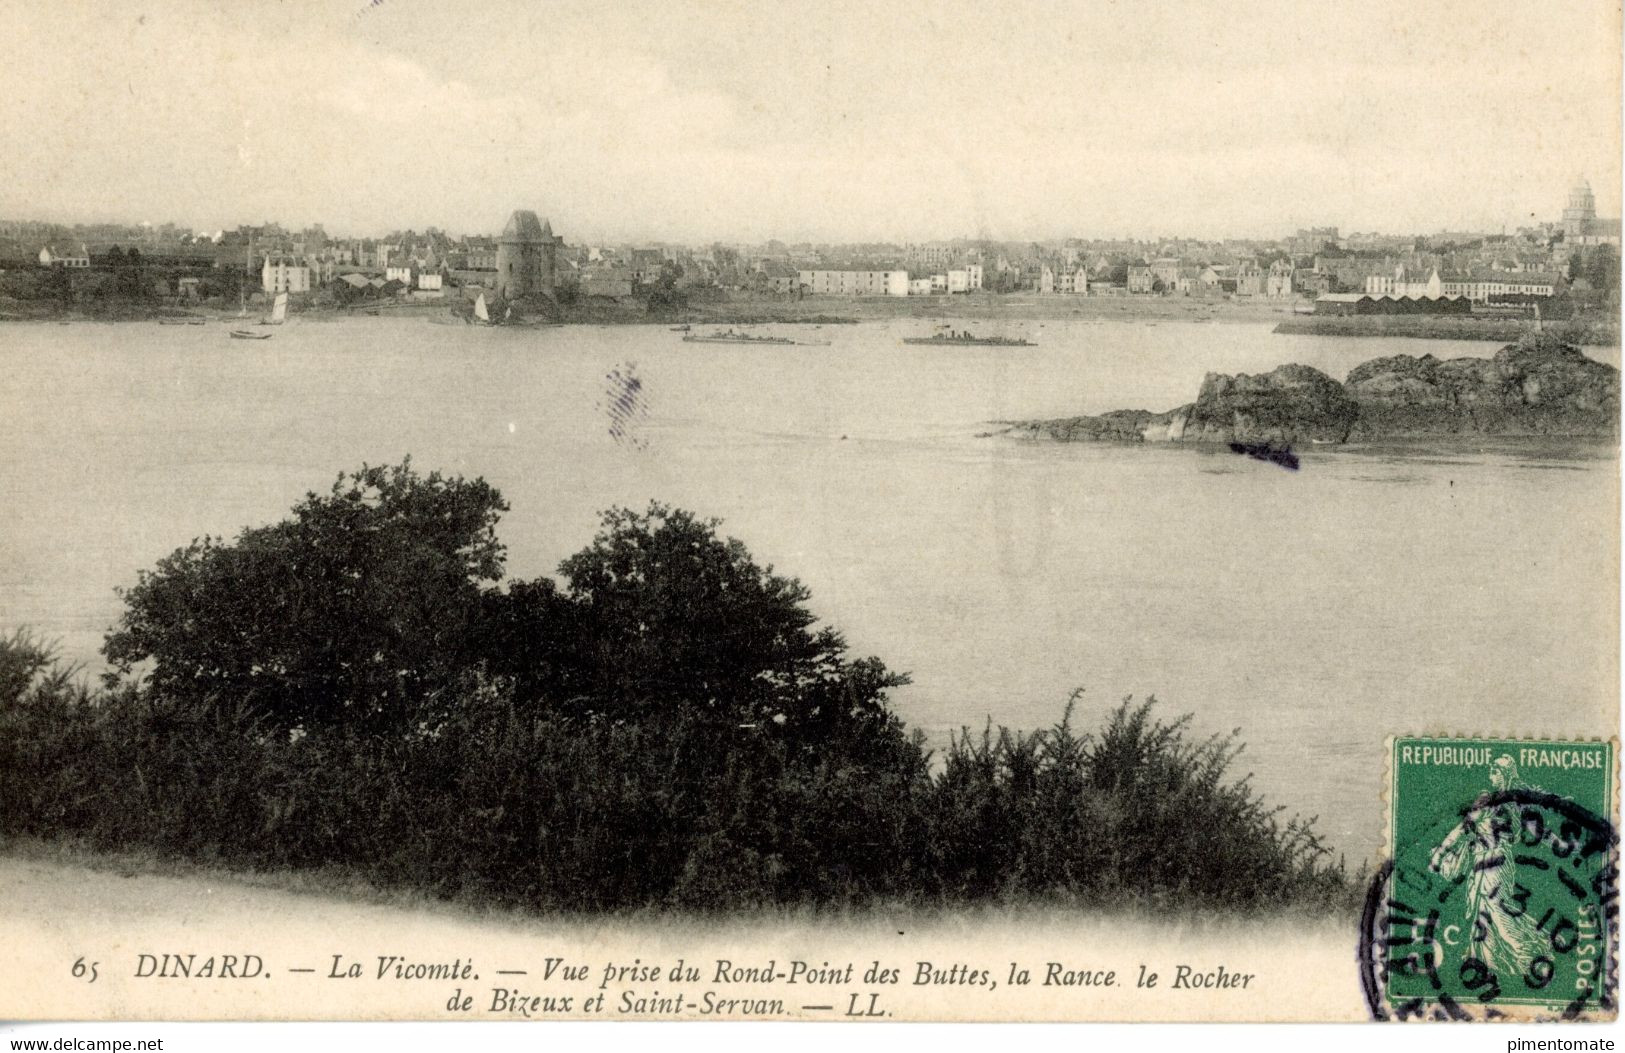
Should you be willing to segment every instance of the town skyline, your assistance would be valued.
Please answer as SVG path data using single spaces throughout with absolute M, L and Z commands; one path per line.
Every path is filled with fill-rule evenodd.
M 1314 225 L 1398 235 L 1453 230 L 1496 233 L 1549 222 L 1577 177 L 1589 178 L 1601 214 L 1620 214 L 1618 11 L 1606 5 L 1382 4 L 1331 12 L 1253 5 L 1244 13 L 1180 3 L 1130 11 L 1099 4 L 964 13 L 950 22 L 839 3 L 767 13 L 734 3 L 696 7 L 497 6 L 479 20 L 435 18 L 407 5 L 336 2 L 303 6 L 298 20 L 279 7 L 186 1 L 134 15 L 74 3 L 47 12 L 6 4 L 24 46 L 0 79 L 17 106 L 0 161 L 0 215 L 57 223 L 172 221 L 206 232 L 269 220 L 360 237 L 408 228 L 494 233 L 511 202 L 536 208 L 576 243 L 672 242 L 905 243 L 938 240 L 1271 240 Z
M 1285 245 L 1320 231 L 1337 231 L 1336 241 L 1367 241 L 1386 244 L 1412 239 L 1418 242 L 1508 237 L 1560 228 L 1561 207 L 1552 206 L 1515 226 L 1508 222 L 1495 229 L 1467 229 L 1436 223 L 1433 229 L 1403 230 L 1355 230 L 1331 222 L 1275 231 L 1210 238 L 1176 231 L 1158 234 L 1101 235 L 1083 231 L 1062 232 L 1048 237 L 1015 237 L 981 236 L 962 233 L 906 239 L 788 239 L 766 236 L 731 239 L 703 236 L 691 239 L 650 237 L 586 238 L 563 233 L 564 242 L 576 247 L 665 246 L 696 249 L 716 245 L 732 248 L 760 248 L 776 243 L 792 248 L 835 248 L 844 249 L 992 244 L 1060 245 L 1069 243 L 1156 246 L 1171 244 Z M 497 220 L 475 229 L 456 229 L 434 224 L 399 224 L 362 231 L 339 229 L 320 220 L 293 224 L 273 215 L 211 228 L 188 223 L 178 216 L 155 221 L 124 216 L 91 214 L 61 218 L 39 215 L 0 216 L 0 237 L 13 228 L 49 227 L 72 231 L 121 229 L 133 234 L 144 229 L 155 235 L 178 232 L 198 240 L 233 240 L 246 231 L 279 230 L 289 235 L 318 230 L 332 242 L 382 242 L 407 234 L 444 236 L 453 239 L 496 239 L 508 213 L 495 213 Z M 1359 249 L 1362 244 L 1338 246 Z

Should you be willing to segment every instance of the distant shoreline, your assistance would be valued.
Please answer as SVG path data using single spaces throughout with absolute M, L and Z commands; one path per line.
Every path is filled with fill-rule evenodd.
M 1277 321 L 1291 309 L 1287 303 L 1231 301 L 1193 297 L 1081 297 L 1062 295 L 973 293 L 964 295 L 916 297 L 755 296 L 709 302 L 697 301 L 676 309 L 651 313 L 642 301 L 587 300 L 556 309 L 547 320 L 581 325 L 836 324 L 893 320 L 930 322 L 951 319 L 997 322 L 1036 322 L 1075 319 L 1253 323 Z M 237 317 L 237 304 L 159 305 L 114 302 L 90 311 L 78 305 L 65 310 L 38 301 L 0 302 L 0 322 L 153 322 L 165 318 L 201 317 L 208 320 L 256 322 L 267 309 L 251 304 L 246 317 Z M 352 305 L 292 306 L 295 317 L 425 316 L 460 315 L 470 310 L 462 298 L 450 296 L 436 301 L 360 303 Z
M 1273 330 L 1277 334 L 1355 337 L 1476 340 L 1505 343 L 1514 341 L 1535 329 L 1532 320 L 1509 318 L 1470 318 L 1401 316 L 1364 316 L 1346 317 L 1323 316 L 1284 319 Z M 1619 346 L 1620 331 L 1617 319 L 1555 321 L 1551 327 L 1562 329 L 1569 338 L 1588 346 Z
M 990 335 L 1000 335 L 1000 326 L 1057 321 L 1210 324 L 1273 324 L 1275 334 L 1347 337 L 1377 337 L 1511 342 L 1534 329 L 1531 321 L 1512 318 L 1324 317 L 1293 315 L 1292 305 L 1301 301 L 1230 300 L 1181 296 L 1089 296 L 973 293 L 964 295 L 917 297 L 758 296 L 714 302 L 696 302 L 679 309 L 652 313 L 641 301 L 589 300 L 539 314 L 536 320 L 567 325 L 638 325 L 661 326 L 839 325 L 892 321 L 937 324 L 949 319 L 984 323 Z M 254 324 L 265 314 L 258 305 L 241 317 L 231 305 L 180 306 L 114 302 L 96 310 L 50 308 L 37 302 L 0 303 L 0 323 L 82 323 L 157 322 L 167 319 L 201 319 L 207 322 Z M 364 303 L 352 305 L 294 306 L 294 317 L 317 321 L 369 317 L 415 317 L 451 322 L 470 312 L 466 301 L 456 296 L 434 301 Z M 1621 332 L 1616 317 L 1550 322 L 1570 339 L 1589 346 L 1619 346 Z
M 862 321 L 938 321 L 943 319 L 984 320 L 991 322 L 1034 322 L 1072 320 L 1138 320 L 1259 324 L 1278 319 L 1290 310 L 1290 305 L 1185 297 L 1097 297 L 1030 293 L 974 294 L 922 297 L 844 297 L 822 296 L 745 299 L 713 304 L 696 304 L 684 313 L 697 322 L 734 322 L 748 325 L 747 319 L 790 323 L 812 315 L 840 315 Z

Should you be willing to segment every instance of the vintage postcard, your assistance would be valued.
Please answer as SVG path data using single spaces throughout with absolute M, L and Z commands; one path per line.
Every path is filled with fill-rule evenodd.
M 0 193 L 0 1019 L 46 1020 L 1422 1022 L 1616 1019 L 1619 945 L 1621 17 L 1617 3 L 1016 3 L 952 9 L 861 3 L 176 0 L 0 4 L 6 40 Z

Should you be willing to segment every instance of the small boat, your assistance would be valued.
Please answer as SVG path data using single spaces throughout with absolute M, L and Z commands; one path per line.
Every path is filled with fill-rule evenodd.
M 185 317 L 187 318 L 171 317 L 165 317 L 158 320 L 160 325 L 167 325 L 171 326 L 180 325 L 186 325 L 195 326 L 205 324 L 205 320 L 201 318 Z
M 980 346 L 1025 347 L 1037 346 L 1034 343 L 1021 338 L 989 337 L 978 336 L 967 330 L 961 331 L 950 330 L 945 333 L 940 332 L 928 337 L 904 337 L 902 343 L 914 345 L 943 346 Z
M 478 296 L 474 306 L 474 312 L 475 324 L 486 326 L 490 326 L 494 324 L 491 320 L 486 300 L 483 291 Z
M 797 342 L 787 337 L 742 333 L 731 330 L 724 332 L 720 331 L 707 335 L 686 335 L 682 338 L 684 342 L 793 345 Z
M 244 330 L 231 330 L 229 336 L 234 339 L 263 340 L 271 339 L 272 333 L 260 333 Z
M 670 327 L 670 331 L 677 332 L 687 332 L 691 331 L 691 326 L 687 324 Z
M 267 318 L 261 320 L 259 325 L 281 325 L 286 321 L 288 305 L 288 294 L 284 292 L 278 292 L 275 297 L 271 315 Z
M 1277 446 L 1272 443 L 1255 444 L 1232 442 L 1228 446 L 1233 453 L 1245 455 L 1253 459 L 1267 462 L 1294 471 L 1300 469 L 1300 460 L 1289 446 Z

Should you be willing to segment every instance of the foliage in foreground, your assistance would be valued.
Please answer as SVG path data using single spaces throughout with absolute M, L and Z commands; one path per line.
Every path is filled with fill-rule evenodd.
M 907 681 L 874 658 L 851 659 L 838 632 L 817 626 L 803 585 L 756 564 L 739 541 L 717 537 L 716 524 L 664 506 L 606 512 L 600 534 L 551 578 L 500 585 L 503 552 L 494 528 L 505 503 L 484 481 L 421 477 L 405 465 L 342 476 L 328 496 L 309 495 L 289 521 L 179 550 L 126 594 L 127 611 L 106 648 L 122 673 L 92 691 L 24 632 L 0 640 L 0 831 L 260 868 L 343 867 L 380 883 L 544 908 L 597 910 L 673 906 L 702 910 L 766 904 L 1015 901 L 1251 907 L 1349 902 L 1351 886 L 1307 823 L 1284 819 L 1229 769 L 1240 747 L 1234 737 L 1191 739 L 1185 719 L 1161 721 L 1152 702 L 1123 701 L 1097 730 L 1079 735 L 1068 713 L 1049 730 L 963 732 L 935 759 L 888 709 L 886 690 Z
M 433 736 L 386 737 L 328 728 L 290 737 L 243 707 L 206 706 L 128 687 L 90 692 L 46 667 L 20 692 L 12 678 L 0 703 L 0 828 L 5 834 L 77 838 L 104 850 L 143 848 L 183 858 L 259 868 L 341 866 L 385 885 L 409 885 L 443 895 L 567 910 L 679 905 L 699 909 L 768 904 L 1011 901 L 1058 898 L 1068 902 L 1251 907 L 1348 902 L 1349 884 L 1304 823 L 1279 821 L 1244 782 L 1227 780 L 1230 740 L 1188 741 L 1181 722 L 1161 722 L 1149 702 L 1116 706 L 1099 733 L 1077 736 L 1067 722 L 1028 735 L 1006 729 L 956 737 L 940 764 L 895 727 L 865 741 L 809 750 L 777 731 L 718 721 L 689 706 L 635 723 L 563 716 L 534 720 L 516 715 L 509 696 L 495 684 L 473 685 L 457 717 Z

